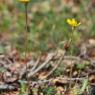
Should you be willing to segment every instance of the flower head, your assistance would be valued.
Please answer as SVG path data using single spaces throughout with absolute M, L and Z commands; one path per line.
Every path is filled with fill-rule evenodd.
M 31 0 L 18 0 L 23 3 L 27 3 Z
M 67 19 L 67 23 L 72 27 L 76 27 L 80 25 L 81 23 L 76 20 L 73 18 L 71 19 Z

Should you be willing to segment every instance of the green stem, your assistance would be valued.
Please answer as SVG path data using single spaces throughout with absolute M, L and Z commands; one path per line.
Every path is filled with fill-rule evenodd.
M 28 8 L 28 3 L 25 3 L 25 61 L 27 57 L 28 47 L 28 11 L 27 6 Z M 26 65 L 26 73 L 27 71 L 28 68 L 27 67 L 27 62 Z M 27 76 L 27 72 L 26 75 L 26 80 L 28 77 Z
M 73 44 L 72 41 L 74 29 L 74 27 L 72 27 L 72 31 L 70 36 L 70 40 L 69 44 L 71 45 L 70 54 L 72 55 L 73 54 L 72 47 Z M 73 66 L 72 61 L 71 61 L 70 74 L 70 78 L 72 78 Z M 71 89 L 72 81 L 71 83 L 71 79 L 70 82 L 69 89 Z
M 28 46 L 27 48 L 28 44 L 27 46 L 28 40 L 28 33 L 27 35 L 28 31 L 28 13 L 27 6 L 27 2 L 25 5 L 25 60 L 27 56 L 26 54 L 28 50 Z

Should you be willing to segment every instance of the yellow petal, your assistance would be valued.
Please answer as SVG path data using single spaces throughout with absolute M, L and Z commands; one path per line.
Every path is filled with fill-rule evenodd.
M 74 19 L 72 19 L 72 26 L 76 26 L 77 25 L 77 21 Z
M 75 24 L 76 22 L 76 20 L 74 19 L 72 19 L 72 23 Z
M 31 0 L 18 0 L 23 3 L 27 3 Z
M 72 20 L 71 19 L 67 19 L 67 22 L 70 26 L 72 24 Z
M 79 26 L 81 23 L 80 22 L 76 22 L 78 21 L 73 18 L 71 19 L 67 19 L 67 22 L 70 26 L 75 27 Z

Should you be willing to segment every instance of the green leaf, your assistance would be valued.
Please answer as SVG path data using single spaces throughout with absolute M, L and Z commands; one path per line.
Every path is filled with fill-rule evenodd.
M 28 95 L 28 89 L 26 81 L 22 80 L 19 81 L 20 85 L 20 94 L 18 95 Z
M 80 70 L 84 69 L 86 65 L 84 64 L 80 64 L 82 63 L 78 64 L 77 63 L 76 68 Z
M 83 94 L 83 93 L 85 90 L 88 84 L 88 79 L 84 79 L 82 85 L 82 86 L 79 92 L 79 95 Z

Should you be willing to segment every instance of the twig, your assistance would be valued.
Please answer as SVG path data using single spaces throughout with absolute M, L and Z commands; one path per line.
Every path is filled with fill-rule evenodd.
M 41 63 L 43 64 L 39 66 L 35 71 L 31 72 L 28 74 L 28 78 L 32 77 L 32 76 L 42 69 L 49 61 L 52 61 L 50 60 L 54 57 L 55 53 L 50 53 L 47 58 L 45 62 L 43 63 Z
M 14 86 L 10 84 L 0 84 L 0 91 L 5 90 L 5 91 L 8 90 L 17 90 L 18 89 L 17 86 Z
M 9 70 L 12 65 L 13 64 L 9 64 L 5 62 L 7 61 L 0 60 L 0 64 L 4 66 L 1 67 L 7 70 Z
M 53 78 L 46 80 L 47 79 L 35 81 L 30 81 L 30 82 L 29 86 L 32 87 L 34 87 L 36 85 L 41 85 L 47 83 L 53 83 L 54 79 L 63 80 L 67 80 L 68 84 L 70 81 L 77 81 L 75 80 L 82 81 L 88 77 L 75 78 L 69 78 L 59 77 L 55 77 L 57 78 Z M 19 85 L 17 86 L 18 85 L 8 84 L 0 84 L 0 88 L 1 92 L 3 90 L 7 91 L 5 90 L 12 91 L 10 90 L 15 90 L 19 89 Z M 25 81 L 25 83 L 28 83 L 28 81 Z M 20 80 L 19 79 L 19 81 L 20 81 Z
M 21 79 L 23 75 L 27 72 L 26 68 L 28 67 L 24 66 L 23 66 L 19 73 L 19 79 Z
M 62 57 L 61 56 L 57 63 L 57 65 L 55 65 L 55 67 L 47 74 L 45 78 L 49 77 L 58 67 L 61 63 L 63 58 L 64 58 L 64 54 Z
M 40 60 L 39 57 L 36 62 L 35 62 L 33 67 L 30 72 L 31 72 L 35 70 Z
M 27 70 L 26 72 L 26 66 L 24 64 L 19 73 L 20 76 L 18 77 L 21 79 L 24 74 L 28 71 L 31 72 L 33 72 L 33 69 L 34 71 L 37 66 L 39 62 L 39 57 L 35 63 L 33 60 L 32 60 L 27 63 Z M 32 69 L 28 70 L 30 67 Z
M 61 80 L 65 80 L 69 83 L 71 81 L 77 81 L 75 80 L 80 81 L 82 81 L 88 77 L 76 78 L 69 78 L 59 77 L 55 77 L 57 78 L 53 78 L 46 80 L 45 78 L 44 80 L 32 81 L 33 82 L 29 85 L 32 87 L 35 85 L 41 85 L 47 83 L 54 83 L 52 82 L 56 79 Z
M 9 63 L 7 64 L 13 64 L 13 62 L 8 59 L 10 58 L 6 57 L 5 56 L 5 60 Z
M 78 57 L 74 56 L 64 56 L 64 59 L 71 60 L 75 60 L 80 62 L 81 61 L 83 60 Z

